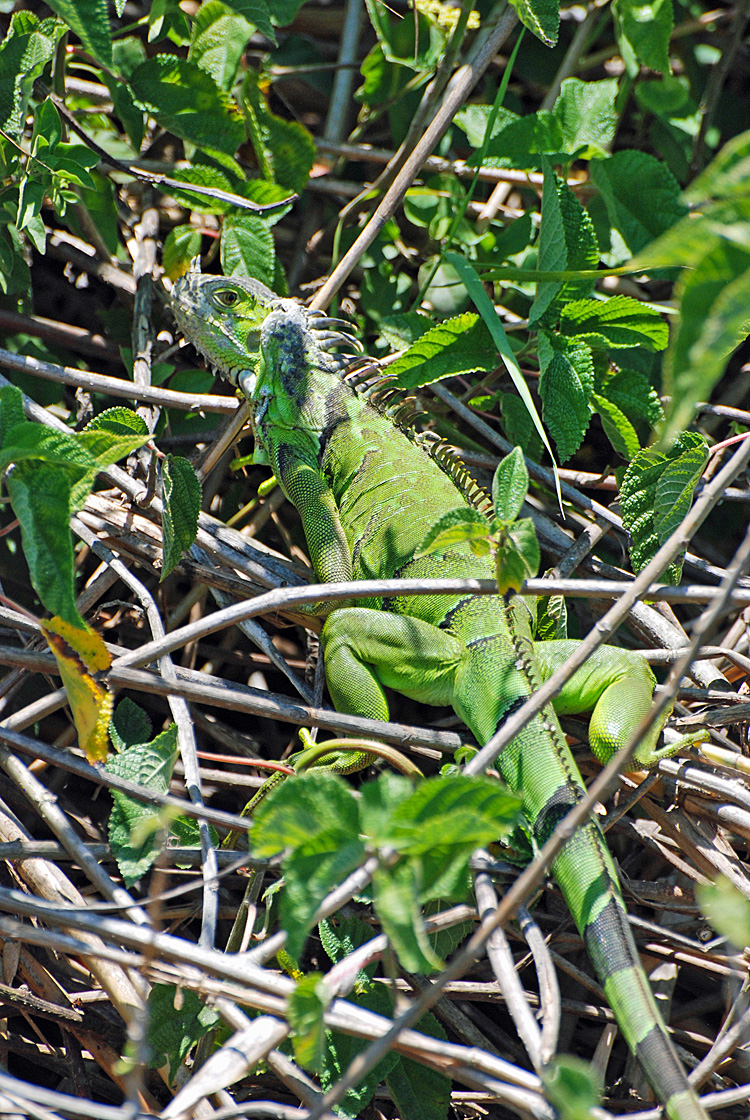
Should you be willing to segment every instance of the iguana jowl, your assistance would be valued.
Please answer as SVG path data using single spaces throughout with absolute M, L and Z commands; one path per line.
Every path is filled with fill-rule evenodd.
M 492 566 L 463 543 L 416 560 L 415 552 L 438 517 L 467 501 L 453 479 L 417 444 L 341 376 L 342 359 L 328 353 L 338 325 L 278 297 L 254 281 L 200 275 L 193 269 L 174 286 L 173 312 L 186 336 L 251 402 L 253 432 L 287 497 L 299 510 L 314 570 L 321 582 L 363 578 L 426 577 L 492 578 Z M 569 656 L 575 642 L 533 642 L 528 609 L 519 596 L 507 607 L 499 596 L 435 595 L 359 601 L 326 608 L 322 636 L 327 684 L 337 710 L 377 719 L 388 720 L 387 686 L 430 705 L 451 705 L 481 743 L 489 740 L 499 723 Z M 576 833 L 552 867 L 621 1029 L 672 1120 L 707 1120 L 707 1115 L 690 1086 L 656 1006 L 632 936 L 613 863 L 598 825 L 592 821 Z M 593 711 L 589 740 L 599 757 L 607 757 L 628 739 L 651 703 L 654 679 L 645 660 L 624 650 L 603 646 L 570 681 L 554 705 L 561 714 Z M 497 761 L 508 786 L 522 794 L 525 812 L 540 846 L 583 793 L 582 780 L 552 709 L 548 707 L 525 727 Z M 639 749 L 638 760 L 647 765 L 655 756 L 660 726 Z

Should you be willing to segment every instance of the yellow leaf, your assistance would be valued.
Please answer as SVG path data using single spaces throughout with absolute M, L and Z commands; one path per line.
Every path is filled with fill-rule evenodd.
M 81 629 L 56 616 L 41 624 L 42 631 L 56 660 L 66 692 L 81 746 L 89 762 L 103 761 L 108 755 L 108 728 L 112 713 L 114 698 L 107 688 L 98 682 L 92 674 L 110 667 L 111 658 L 100 636 L 90 628 Z

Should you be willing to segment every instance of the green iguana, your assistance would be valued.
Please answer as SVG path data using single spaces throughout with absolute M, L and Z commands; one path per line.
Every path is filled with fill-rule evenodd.
M 193 267 L 175 286 L 171 302 L 181 330 L 216 369 L 249 398 L 255 437 L 284 492 L 299 511 L 316 575 L 321 582 L 371 578 L 420 577 L 493 578 L 492 565 L 463 543 L 417 559 L 415 554 L 430 528 L 443 515 L 468 501 L 454 477 L 343 376 L 346 360 L 329 352 L 341 338 L 341 324 L 280 298 L 253 280 L 203 276 Z M 576 642 L 533 642 L 528 609 L 521 598 L 446 594 L 329 604 L 316 612 L 325 619 L 321 637 L 329 693 L 337 710 L 387 721 L 386 687 L 427 704 L 450 705 L 482 744 L 570 654 Z M 638 1059 L 671 1120 L 707 1120 L 707 1115 L 689 1083 L 660 1015 L 638 957 L 611 856 L 598 826 L 593 820 L 577 832 L 557 858 L 552 868 L 628 1045 Z M 499 769 L 511 789 L 522 793 L 524 810 L 540 847 L 583 793 L 582 780 L 553 710 L 548 707 L 527 725 L 498 758 Z M 588 735 L 598 757 L 607 757 L 628 739 L 650 705 L 655 680 L 645 660 L 625 650 L 603 646 L 570 681 L 554 704 L 558 713 L 593 712 Z M 639 748 L 637 760 L 646 766 L 657 758 L 661 724 Z M 363 755 L 332 768 L 350 772 L 370 762 Z

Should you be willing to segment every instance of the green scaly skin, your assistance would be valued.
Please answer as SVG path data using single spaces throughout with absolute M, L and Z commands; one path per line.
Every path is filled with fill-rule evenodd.
M 466 543 L 420 559 L 413 558 L 428 529 L 445 513 L 467 502 L 462 492 L 433 459 L 340 377 L 343 361 L 327 352 L 341 323 L 311 314 L 251 281 L 204 276 L 193 270 L 174 287 L 173 308 L 181 329 L 211 364 L 249 397 L 255 438 L 286 494 L 299 511 L 315 571 L 320 582 L 370 578 L 443 577 L 493 578 L 490 562 L 476 557 Z M 481 744 L 568 657 L 576 642 L 533 642 L 529 609 L 519 596 L 507 608 L 499 596 L 441 595 L 355 601 L 320 607 L 326 679 L 337 710 L 386 721 L 389 714 L 384 689 L 390 687 L 420 702 L 452 706 Z M 575 833 L 552 867 L 628 1045 L 636 1055 L 671 1120 L 708 1120 L 672 1045 L 639 960 L 611 856 L 598 826 L 593 820 Z M 627 651 L 602 646 L 567 684 L 554 706 L 559 713 L 593 712 L 589 737 L 596 755 L 605 760 L 626 741 L 651 704 L 654 678 L 645 660 Z M 522 793 L 525 812 L 540 847 L 583 793 L 583 782 L 551 706 L 535 717 L 503 752 L 497 763 L 510 788 Z M 677 748 L 657 749 L 660 725 L 638 749 L 636 761 L 645 766 Z M 331 759 L 331 768 L 350 772 L 370 762 L 367 754 Z

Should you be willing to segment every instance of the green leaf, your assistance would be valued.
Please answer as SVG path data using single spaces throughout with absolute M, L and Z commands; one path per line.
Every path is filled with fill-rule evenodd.
M 614 0 L 613 7 L 617 40 L 629 74 L 635 77 L 641 64 L 664 75 L 671 72 L 669 57 L 670 39 L 674 25 L 672 0 Z
M 539 268 L 543 271 L 595 270 L 599 257 L 597 242 L 591 219 L 566 184 L 552 170 L 545 159 L 539 249 Z M 594 285 L 592 280 L 584 279 L 579 281 L 557 282 L 540 282 L 537 286 L 537 295 L 529 314 L 530 324 L 536 324 L 548 313 L 556 301 L 571 300 L 588 294 Z
M 152 729 L 151 721 L 145 711 L 128 697 L 124 697 L 117 705 L 113 714 L 110 727 L 110 737 L 118 753 L 128 747 L 138 744 L 146 743 L 151 739 Z
M 446 1120 L 450 1105 L 451 1081 L 449 1077 L 420 1063 L 400 1055 L 385 1081 L 393 1099 L 397 1114 L 403 1120 Z M 415 1030 L 441 1040 L 447 1040 L 447 1036 L 442 1026 L 434 1016 L 428 1013 L 415 1025 Z
M 738 949 L 743 949 L 750 945 L 750 903 L 725 876 L 721 875 L 712 883 L 700 883 L 695 887 L 696 898 L 702 912 L 716 931 Z
M 199 8 L 194 18 L 188 59 L 194 62 L 211 75 L 218 87 L 228 93 L 232 88 L 243 52 L 254 32 L 254 27 L 243 16 L 233 12 L 219 0 L 207 0 Z
M 630 553 L 633 570 L 637 573 L 649 562 L 688 512 L 694 491 L 707 461 L 707 450 L 703 436 L 683 431 L 666 452 L 653 448 L 645 448 L 637 453 L 626 470 L 621 489 L 621 506 L 623 522 L 631 535 Z M 682 566 L 682 555 L 672 563 L 661 578 L 665 583 L 679 584 Z
M 593 159 L 603 157 L 610 151 L 614 138 L 618 120 L 615 104 L 619 83 L 613 78 L 592 82 L 585 82 L 577 78 L 568 78 L 562 82 L 560 92 L 551 112 L 559 124 L 563 145 L 561 151 L 577 158 Z
M 288 779 L 270 793 L 257 809 L 249 839 L 251 851 L 260 858 L 287 850 L 283 863 L 286 886 L 282 899 L 282 923 L 288 935 L 287 950 L 295 959 L 301 950 L 316 908 L 329 891 L 359 864 L 364 855 L 356 802 L 351 790 L 336 776 L 319 769 Z
M 531 417 L 528 412 L 524 403 L 519 397 L 511 393 L 502 393 L 500 400 L 500 408 L 503 427 L 510 443 L 520 446 L 528 457 L 539 462 L 544 449 Z
M 321 973 L 309 973 L 297 982 L 296 987 L 287 1000 L 288 1019 L 293 1032 L 292 1039 L 296 1061 L 304 1068 L 316 1072 L 320 1071 L 323 1061 L 325 1041 L 324 1014 L 332 998 Z
M 272 4 L 265 0 L 224 0 L 224 5 L 250 23 L 273 43 L 276 43 L 274 25 L 283 27 L 292 22 L 298 9 L 301 5 L 302 0 L 273 0 Z
M 577 1057 L 569 1055 L 555 1056 L 541 1074 L 546 1094 L 561 1120 L 591 1120 L 595 1114 L 593 1110 L 598 1110 L 601 1099 L 601 1084 L 592 1066 Z
M 150 1052 L 149 1063 L 151 1068 L 157 1069 L 169 1063 L 170 1079 L 174 1079 L 182 1063 L 194 1045 L 210 1030 L 220 1022 L 220 1016 L 216 1009 L 205 1007 L 196 993 L 188 988 L 178 988 L 172 984 L 153 984 L 148 997 L 148 1025 L 147 1040 Z
M 160 581 L 164 580 L 175 567 L 184 553 L 191 547 L 196 538 L 201 499 L 201 485 L 192 465 L 186 458 L 169 455 L 164 462 L 162 470 L 163 494 L 162 526 L 163 530 L 163 565 Z
M 171 55 L 157 55 L 138 66 L 130 76 L 130 86 L 139 107 L 152 114 L 162 126 L 175 135 L 199 146 L 233 154 L 245 138 L 245 130 L 241 115 L 232 101 L 217 85 L 213 78 L 194 62 Z
M 425 315 L 415 312 L 406 312 L 383 317 L 379 323 L 380 335 L 384 342 L 393 350 L 399 350 L 408 348 L 431 329 L 433 324 Z
M 658 311 L 635 299 L 622 295 L 616 295 L 605 300 L 589 299 L 578 300 L 567 304 L 561 309 L 559 329 L 563 335 L 580 339 L 590 346 L 608 350 L 641 346 L 648 350 L 657 351 L 662 350 L 667 346 L 669 335 L 667 324 Z
M 10 28 L 5 38 L 0 44 L 0 129 L 16 139 L 20 138 L 24 128 L 27 106 L 33 90 L 34 83 L 53 56 L 57 36 L 62 29 L 58 27 L 53 34 L 48 28 L 49 20 L 42 24 L 29 12 L 15 12 L 12 18 Z
M 511 590 L 518 592 L 525 580 L 536 576 L 540 563 L 540 553 L 537 535 L 533 522 L 529 517 L 517 521 L 502 535 L 496 550 L 495 560 L 496 576 L 499 594 L 505 595 Z
M 493 477 L 492 496 L 495 516 L 504 521 L 509 522 L 515 521 L 519 515 L 529 487 L 529 476 L 520 447 L 516 447 L 500 461 Z
M 582 443 L 591 415 L 590 400 L 594 385 L 594 373 L 591 352 L 585 343 L 539 332 L 539 357 L 541 374 L 539 384 L 539 392 L 543 402 L 543 418 L 556 443 L 561 463 L 571 457 Z
M 228 214 L 224 223 L 221 242 L 221 263 L 225 275 L 235 275 L 256 279 L 270 287 L 274 284 L 275 270 L 275 246 L 269 222 L 258 215 L 241 212 Z
M 312 136 L 302 125 L 294 121 L 287 121 L 271 112 L 258 84 L 258 76 L 247 71 L 243 85 L 243 97 L 250 124 L 250 134 L 263 177 L 300 194 L 306 185 L 315 160 L 316 151 Z
M 602 392 L 610 402 L 616 405 L 633 423 L 643 420 L 653 427 L 663 419 L 663 411 L 658 394 L 649 381 L 645 373 L 638 369 L 628 368 L 626 359 L 621 369 L 606 379 Z
M 142 877 L 155 861 L 162 847 L 162 835 L 169 821 L 161 808 L 145 804 L 123 793 L 112 790 L 113 804 L 109 822 L 109 842 L 126 886 L 130 887 Z M 141 784 L 158 793 L 167 793 L 177 756 L 177 729 L 174 724 L 149 742 L 129 747 L 106 761 L 105 768 L 117 776 Z
M 390 366 L 389 373 L 401 388 L 409 389 L 434 382 L 448 376 L 493 370 L 497 364 L 497 350 L 483 322 L 476 314 L 467 312 L 432 327 L 412 344 L 409 349 Z
M 100 413 L 91 420 L 83 430 L 87 432 L 96 431 L 105 431 L 118 436 L 136 436 L 150 438 L 150 432 L 143 418 L 131 409 L 124 406 L 115 406 Z
M 109 67 L 112 62 L 112 43 L 107 0 L 50 0 L 49 6 L 63 19 L 80 41 L 83 48 L 105 67 Z
M 700 204 L 712 199 L 746 199 L 750 180 L 750 131 L 745 131 L 729 140 L 704 171 L 695 178 L 683 195 L 684 200 L 693 204 Z
M 556 0 L 511 0 L 512 5 L 524 25 L 547 46 L 552 47 L 557 43 L 559 28 L 559 6 Z
M 181 225 L 172 229 L 165 240 L 162 257 L 162 262 L 165 274 L 173 281 L 185 273 L 191 260 L 199 254 L 201 245 L 201 235 L 198 230 L 188 225 Z
M 10 434 L 15 425 L 26 423 L 23 405 L 23 393 L 15 386 L 10 385 L 0 388 L 0 449 L 11 440 Z
M 625 459 L 630 461 L 640 449 L 640 443 L 636 432 L 629 420 L 615 403 L 600 394 L 593 393 L 591 399 L 592 404 L 595 410 L 599 415 L 604 429 L 615 451 Z
M 535 632 L 536 641 L 568 640 L 567 622 L 567 608 L 565 596 L 560 595 L 539 596 L 536 603 L 537 613 Z
M 22 461 L 17 463 L 5 480 L 12 507 L 21 527 L 22 545 L 33 586 L 45 608 L 74 626 L 85 627 L 75 603 L 73 551 L 69 524 L 71 512 L 71 487 L 70 474 L 49 463 L 38 461 Z
M 370 1046 L 369 1040 L 337 1032 L 327 1032 L 327 1045 L 324 1057 L 324 1065 L 320 1075 L 321 1089 L 325 1092 L 340 1081 L 341 1077 L 351 1066 L 356 1057 Z M 370 1101 L 379 1083 L 385 1079 L 393 1067 L 399 1060 L 399 1055 L 392 1049 L 358 1084 L 348 1091 L 336 1107 L 337 1112 L 342 1120 L 359 1115 Z M 389 991 L 382 985 L 378 985 L 348 997 L 349 1001 L 366 1010 L 390 1018 L 393 1014 L 393 1006 Z
M 446 37 L 434 19 L 430 19 L 421 11 L 415 12 L 412 18 L 407 20 L 398 17 L 377 0 L 366 0 L 369 15 L 386 60 L 417 71 L 433 71 L 445 53 Z
M 383 929 L 403 968 L 410 972 L 427 975 L 442 968 L 443 962 L 434 952 L 426 932 L 418 900 L 420 884 L 416 862 L 404 861 L 389 869 L 378 868 L 373 876 L 374 904 L 377 915 Z
M 744 340 L 750 329 L 750 251 L 722 240 L 711 247 L 693 270 L 686 270 L 676 286 L 675 295 L 679 300 L 679 318 L 664 362 L 664 387 L 671 399 L 667 405 L 663 441 L 667 440 L 692 420 L 697 402 L 708 399 L 711 391 L 722 375 L 732 351 Z
M 414 554 L 416 558 L 440 552 L 444 552 L 465 541 L 487 541 L 490 529 L 488 521 L 484 514 L 473 508 L 464 506 L 455 509 L 443 515 L 431 526 Z
M 687 212 L 679 199 L 680 188 L 678 183 L 665 164 L 645 152 L 625 149 L 615 153 L 606 160 L 592 162 L 590 169 L 592 181 L 601 194 L 612 227 L 620 236 L 628 254 L 632 256 L 673 225 Z

